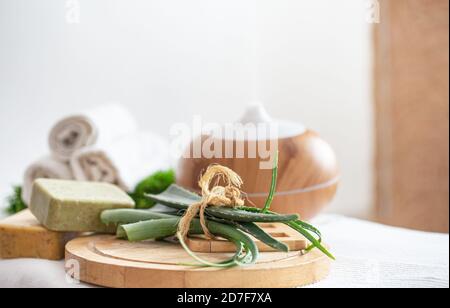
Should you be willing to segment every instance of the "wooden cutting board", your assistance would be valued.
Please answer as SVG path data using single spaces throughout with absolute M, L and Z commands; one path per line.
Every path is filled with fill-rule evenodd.
M 308 285 L 325 278 L 329 273 L 331 261 L 318 250 L 314 250 L 304 255 L 297 251 L 287 253 L 279 252 L 262 252 L 256 264 L 248 266 L 225 269 L 207 268 L 179 265 L 181 263 L 194 263 L 195 261 L 177 244 L 160 241 L 150 241 L 135 243 L 117 239 L 113 236 L 103 235 L 84 237 L 73 240 L 66 245 L 66 263 L 72 265 L 77 263 L 79 270 L 79 277 L 81 281 L 101 286 L 123 288 L 230 288 L 234 287 L 245 288 L 256 288 L 291 287 Z M 199 253 L 203 258 L 213 261 L 220 261 L 232 255 L 232 253 Z
M 262 224 L 258 224 L 260 228 L 270 235 L 274 238 L 284 243 L 288 246 L 290 251 L 297 251 L 306 249 L 308 246 L 308 241 L 300 234 L 296 231 L 282 223 L 264 223 Z M 236 249 L 234 244 L 225 239 L 217 238 L 212 240 L 208 239 L 203 235 L 189 237 L 186 242 L 191 250 L 197 252 L 234 252 Z M 254 240 L 258 247 L 260 252 L 276 251 L 262 242 L 254 238 Z

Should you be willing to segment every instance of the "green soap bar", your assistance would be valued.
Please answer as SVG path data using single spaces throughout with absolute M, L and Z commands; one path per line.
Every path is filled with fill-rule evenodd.
M 117 227 L 104 225 L 100 219 L 101 212 L 108 209 L 129 208 L 134 208 L 135 203 L 124 191 L 113 185 L 104 183 L 84 182 L 46 179 L 38 179 L 33 183 L 32 195 L 30 205 L 30 209 L 42 225 L 48 229 L 53 231 L 70 232 L 84 232 L 115 233 Z

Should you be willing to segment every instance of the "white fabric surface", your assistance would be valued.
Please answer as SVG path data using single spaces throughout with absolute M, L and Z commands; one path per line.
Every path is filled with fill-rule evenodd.
M 310 287 L 324 288 L 329 287 L 337 288 L 352 287 L 449 287 L 449 238 L 447 234 L 439 234 L 420 232 L 390 227 L 355 219 L 334 215 L 324 215 L 313 221 L 320 228 L 337 259 L 333 266 L 333 270 L 328 278 Z M 39 260 L 25 260 L 18 260 L 0 261 L 0 287 L 86 287 L 86 284 L 70 284 L 66 282 L 64 271 L 64 263 Z
M 328 279 L 318 283 L 313 287 L 444 287 L 449 288 L 449 238 L 448 234 L 429 233 L 391 227 L 365 221 L 334 215 L 326 215 L 318 218 L 313 222 L 319 226 L 337 259 L 334 264 L 332 272 Z

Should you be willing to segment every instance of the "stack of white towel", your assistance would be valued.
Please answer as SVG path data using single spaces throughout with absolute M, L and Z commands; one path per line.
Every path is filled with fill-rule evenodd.
M 103 106 L 74 116 L 62 119 L 52 128 L 49 137 L 49 145 L 51 154 L 42 158 L 29 166 L 24 175 L 23 190 L 22 196 L 25 203 L 30 204 L 31 190 L 34 180 L 38 178 L 47 178 L 105 182 L 115 184 L 127 191 L 132 190 L 137 183 L 150 174 L 170 167 L 169 145 L 165 139 L 151 132 L 140 132 L 135 120 L 128 110 L 117 104 Z

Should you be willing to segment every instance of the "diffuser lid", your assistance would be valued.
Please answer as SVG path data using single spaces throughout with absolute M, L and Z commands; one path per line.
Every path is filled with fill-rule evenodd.
M 306 127 L 302 124 L 286 120 L 273 119 L 268 113 L 262 103 L 251 103 L 246 109 L 244 113 L 238 121 L 231 127 L 225 128 L 225 139 L 231 139 L 240 140 L 244 139 L 251 140 L 258 140 L 279 139 L 292 137 L 300 135 L 306 131 Z

